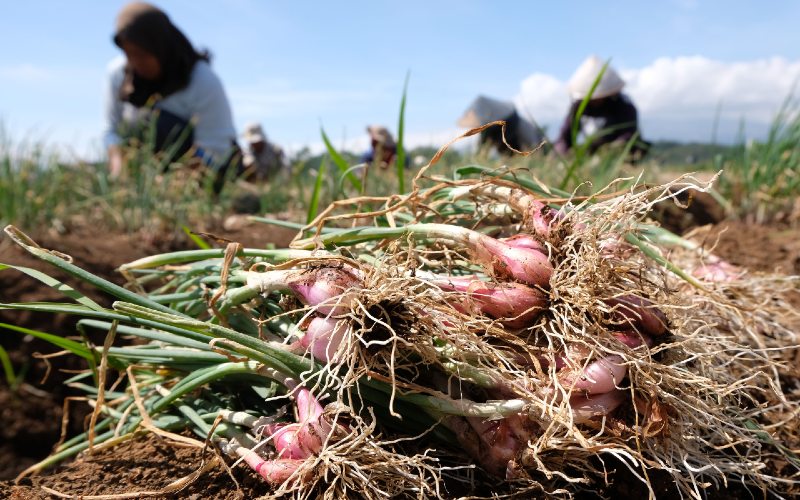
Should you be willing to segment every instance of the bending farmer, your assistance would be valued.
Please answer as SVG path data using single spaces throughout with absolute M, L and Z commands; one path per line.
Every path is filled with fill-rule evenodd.
M 221 190 L 224 172 L 231 166 L 238 163 L 241 155 L 236 144 L 236 135 L 230 106 L 220 80 L 211 68 L 208 52 L 198 52 L 184 34 L 173 24 L 165 13 L 156 7 L 142 2 L 134 2 L 124 7 L 117 18 L 114 42 L 124 53 L 125 57 L 116 59 L 110 65 L 105 101 L 106 131 L 105 138 L 112 175 L 118 175 L 122 169 L 122 155 L 120 147 L 123 141 L 135 138 L 142 142 L 151 143 L 155 150 L 163 152 L 171 162 L 189 152 L 204 165 L 216 171 L 215 192 Z
M 583 132 L 590 144 L 588 152 L 593 153 L 603 145 L 616 143 L 624 145 L 635 136 L 638 137 L 630 152 L 635 156 L 643 156 L 650 145 L 641 139 L 639 133 L 637 111 L 630 98 L 621 92 L 625 83 L 619 75 L 612 67 L 608 66 L 600 79 L 585 108 L 578 125 L 578 133 Z M 564 154 L 574 147 L 572 129 L 580 104 L 589 93 L 595 81 L 602 70 L 604 63 L 597 56 L 589 56 L 576 71 L 568 83 L 569 94 L 573 100 L 554 146 L 559 153 Z

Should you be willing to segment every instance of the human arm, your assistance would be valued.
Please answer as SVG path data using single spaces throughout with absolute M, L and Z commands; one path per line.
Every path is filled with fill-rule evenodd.
M 120 145 L 121 140 L 118 131 L 120 125 L 122 121 L 122 112 L 123 104 L 118 96 L 124 76 L 124 59 L 115 59 L 108 67 L 107 76 L 104 85 L 104 113 L 105 125 L 103 141 L 108 153 L 108 168 L 112 177 L 116 177 L 121 173 L 123 160 Z
M 121 174 L 123 166 L 123 157 L 121 147 L 115 144 L 108 147 L 107 152 L 107 162 L 110 178 L 116 178 Z

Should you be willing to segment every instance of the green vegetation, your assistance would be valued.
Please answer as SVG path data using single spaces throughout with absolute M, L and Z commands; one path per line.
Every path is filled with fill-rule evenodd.
M 406 87 L 398 120 L 398 156 L 393 169 L 359 164 L 355 153 L 337 150 L 323 129 L 324 154 L 298 154 L 290 168 L 261 185 L 230 179 L 220 195 L 213 195 L 210 175 L 184 161 L 169 165 L 144 147 L 126 149 L 127 168 L 121 178 L 111 178 L 105 164 L 68 163 L 42 145 L 16 145 L 4 135 L 0 145 L 0 221 L 10 239 L 43 262 L 118 300 L 109 309 L 41 270 L 0 263 L 56 289 L 76 303 L 0 303 L 0 309 L 75 315 L 84 341 L 90 329 L 108 333 L 103 347 L 49 333 L 0 323 L 0 330 L 38 338 L 84 359 L 89 369 L 66 381 L 95 402 L 89 430 L 61 444 L 51 456 L 25 472 L 39 471 L 92 446 L 131 438 L 139 429 L 190 429 L 232 458 L 242 457 L 254 468 L 279 464 L 255 453 L 255 416 L 281 416 L 279 396 L 296 398 L 309 389 L 348 409 L 330 430 L 363 435 L 363 455 L 338 452 L 339 437 L 300 458 L 384 464 L 383 479 L 412 478 L 420 492 L 438 485 L 440 471 L 419 455 L 404 457 L 374 439 L 369 419 L 408 437 L 428 432 L 439 447 L 463 450 L 458 423 L 486 417 L 510 426 L 526 404 L 558 405 L 567 420 L 555 422 L 569 439 L 581 409 L 577 398 L 558 402 L 535 391 L 541 381 L 512 385 L 528 368 L 514 364 L 532 358 L 557 366 L 549 345 L 585 345 L 584 332 L 613 316 L 613 301 L 633 293 L 642 319 L 647 305 L 678 313 L 670 355 L 685 352 L 687 363 L 660 364 L 627 351 L 621 365 L 631 370 L 631 394 L 660 394 L 660 401 L 672 401 L 676 428 L 693 429 L 696 434 L 643 435 L 644 448 L 613 441 L 602 432 L 565 443 L 583 464 L 603 448 L 670 472 L 683 493 L 696 488 L 683 466 L 758 483 L 766 480 L 759 468 L 780 458 L 796 465 L 795 453 L 781 443 L 791 441 L 793 430 L 767 435 L 775 419 L 747 401 L 783 400 L 772 380 L 736 385 L 780 366 L 778 348 L 763 345 L 765 365 L 746 342 L 764 335 L 735 323 L 748 299 L 727 319 L 732 298 L 706 305 L 727 332 L 740 332 L 735 341 L 719 350 L 720 337 L 711 330 L 706 341 L 691 344 L 703 329 L 686 325 L 706 318 L 669 294 L 684 293 L 688 304 L 710 293 L 701 277 L 672 256 L 697 247 L 659 228 L 641 222 L 663 188 L 641 189 L 642 184 L 660 185 L 688 171 L 725 172 L 718 192 L 743 216 L 756 213 L 763 221 L 792 205 L 799 187 L 800 120 L 790 99 L 779 113 L 767 141 L 733 146 L 655 144 L 652 157 L 636 165 L 627 160 L 632 142 L 591 156 L 585 146 L 566 158 L 541 150 L 529 155 L 503 156 L 488 150 L 404 148 Z M 119 286 L 39 246 L 11 224 L 33 231 L 87 224 L 112 230 L 183 231 L 199 249 L 149 256 L 121 266 L 127 287 Z M 428 313 L 443 305 L 435 282 L 417 283 L 447 270 L 448 282 L 471 276 L 492 277 L 540 305 L 522 308 L 545 315 L 551 338 L 520 342 L 498 325 L 521 315 L 495 316 L 446 309 L 447 325 L 428 324 Z M 252 212 L 250 220 L 303 230 L 303 222 L 316 228 L 289 248 L 214 248 L 195 234 L 236 210 Z M 423 359 L 434 377 L 455 377 L 484 391 L 518 389 L 474 399 L 425 385 L 424 373 L 405 379 Z M 492 234 L 537 228 L 548 252 L 495 240 Z M 725 454 L 740 444 L 770 446 L 752 466 Z M 15 372 L 8 355 L 0 347 L 0 368 L 9 387 L 20 385 L 25 371 Z M 313 282 L 338 292 L 318 304 L 298 290 Z M 580 360 L 593 366 L 620 354 L 614 342 Z M 330 350 L 342 324 L 350 343 L 337 360 Z M 496 339 L 513 339 L 507 351 L 480 342 L 490 330 Z M 393 334 L 392 322 L 404 331 L 432 335 L 410 342 Z M 569 280 L 585 272 L 597 273 L 576 294 Z M 698 365 L 704 384 L 688 383 L 684 367 Z M 665 334 L 667 320 L 654 315 L 662 330 L 646 331 L 640 342 Z M 114 346 L 115 335 L 139 337 L 137 345 Z M 595 295 L 605 286 L 610 288 L 589 305 L 569 298 Z M 734 387 L 732 402 L 723 402 L 717 387 Z M 401 349 L 382 352 L 387 331 Z M 548 467 L 562 467 L 563 451 L 556 448 Z M 617 203 L 633 185 L 638 187 L 621 212 Z M 309 424 L 300 418 L 284 426 L 324 425 L 320 416 Z M 128 379 L 107 389 L 108 372 Z M 563 200 L 574 195 L 589 197 L 578 207 Z M 502 460 L 483 464 L 487 469 L 507 470 Z M 692 460 L 673 464 L 675 448 Z M 317 338 L 311 322 L 331 327 Z M 550 375 L 555 386 L 575 380 Z M 272 445 L 280 455 L 285 451 L 276 434 Z M 704 421 L 693 420 L 699 400 Z M 549 230 L 564 216 L 564 231 Z M 291 281 L 319 271 L 310 282 Z M 406 458 L 418 463 L 418 469 L 408 472 Z M 774 311 L 758 310 L 764 323 Z M 610 388 L 597 394 L 617 393 L 612 376 Z M 327 245 L 327 252 L 310 252 L 319 244 Z M 723 443 L 709 450 L 696 444 Z M 534 448 L 548 450 L 544 437 Z M 673 381 L 649 386 L 645 380 Z M 569 208 L 557 216 L 552 206 Z M 300 301 L 309 307 L 291 310 Z
M 127 170 L 121 178 L 111 179 L 106 164 L 69 161 L 41 143 L 16 142 L 0 127 L 0 224 L 13 224 L 30 229 L 52 228 L 60 230 L 71 225 L 87 225 L 112 230 L 135 231 L 171 231 L 182 226 L 200 230 L 216 223 L 235 210 L 279 215 L 297 221 L 315 216 L 318 208 L 336 200 L 358 195 L 381 196 L 407 191 L 410 177 L 437 152 L 432 146 L 408 150 L 399 142 L 398 163 L 408 157 L 411 170 L 398 165 L 385 170 L 359 166 L 357 152 L 337 151 L 323 129 L 322 136 L 327 151 L 313 156 L 306 149 L 295 156 L 291 168 L 261 186 L 232 180 L 217 198 L 210 191 L 211 177 L 185 163 L 176 163 L 165 169 L 161 158 L 150 153 L 148 148 L 127 149 Z M 739 217 L 753 216 L 761 223 L 791 209 L 800 186 L 800 104 L 790 96 L 776 117 L 766 140 L 728 146 L 694 143 L 655 142 L 648 158 L 635 166 L 626 161 L 626 147 L 608 148 L 591 157 L 578 147 L 578 153 L 565 158 L 542 151 L 526 156 L 501 156 L 484 149 L 469 153 L 457 145 L 444 153 L 439 163 L 426 174 L 449 176 L 463 165 L 506 166 L 520 176 L 578 194 L 588 194 L 621 177 L 633 181 L 641 175 L 644 182 L 662 182 L 686 172 L 724 172 L 715 188 Z M 401 142 L 404 135 L 406 89 L 404 90 L 398 123 Z M 241 199 L 250 200 L 242 207 Z
M 39 338 L 84 359 L 89 367 L 65 383 L 84 392 L 94 408 L 87 431 L 57 446 L 53 454 L 21 474 L 38 472 L 91 447 L 133 438 L 141 429 L 158 433 L 185 428 L 232 460 L 241 458 L 275 488 L 287 488 L 297 496 L 368 497 L 377 490 L 393 497 L 412 490 L 433 498 L 450 480 L 494 485 L 512 465 L 529 474 L 504 483 L 498 493 L 592 489 L 604 480 L 588 463 L 626 455 L 642 465 L 640 481 L 650 487 L 650 472 L 661 471 L 687 496 L 701 485 L 737 478 L 779 495 L 789 486 L 774 479 L 769 466 L 778 460 L 799 463 L 788 443 L 796 441 L 796 426 L 779 427 L 796 408 L 775 382 L 792 332 L 771 321 L 780 304 L 753 309 L 751 296 L 725 296 L 726 285 L 692 275 L 707 256 L 699 252 L 684 255 L 680 268 L 666 259 L 679 254 L 676 235 L 667 249 L 656 228 L 641 222 L 664 186 L 628 191 L 609 197 L 593 196 L 579 205 L 557 200 L 570 194 L 514 172 L 471 165 L 456 168 L 453 176 L 415 181 L 413 192 L 365 199 L 360 190 L 314 219 L 320 233 L 283 249 L 210 248 L 153 255 L 120 266 L 129 283 L 123 288 L 39 246 L 14 226 L 4 228 L 9 238 L 45 264 L 117 299 L 109 309 L 42 271 L 8 265 L 59 291 L 75 302 L 1 303 L 0 310 L 67 313 L 78 317 L 77 329 L 86 340 L 90 331 L 107 334 L 102 346 L 1 323 L 2 328 Z M 734 285 L 761 298 L 770 286 L 759 279 Z M 642 424 L 625 431 L 635 439 L 621 439 L 610 430 L 624 428 L 628 414 Z M 461 477 L 451 458 L 481 467 Z M 756 450 L 745 463 L 734 450 L 737 445 Z M 314 205 L 327 170 L 321 167 L 315 181 Z M 114 343 L 116 335 L 139 338 L 135 345 Z M 759 402 L 768 398 L 781 403 L 766 409 Z M 610 165 L 618 169 L 620 156 L 608 155 Z M 280 408 L 293 400 L 296 414 Z M 544 194 L 561 211 L 538 200 Z M 364 217 L 364 212 L 380 207 L 386 210 Z M 678 246 L 698 250 L 690 241 Z M 537 461 L 516 461 L 531 454 Z
M 726 197 L 738 210 L 741 215 L 755 215 L 757 221 L 767 220 L 777 211 L 792 210 L 800 187 L 800 101 L 790 96 L 786 100 L 772 123 L 767 139 L 763 142 L 756 141 L 745 143 L 741 141 L 730 156 L 717 156 L 715 166 L 729 173 L 721 179 L 721 188 Z

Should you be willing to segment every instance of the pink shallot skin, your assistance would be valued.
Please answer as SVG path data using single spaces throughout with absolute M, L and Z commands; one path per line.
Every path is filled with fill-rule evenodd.
M 513 247 L 520 248 L 526 248 L 536 250 L 544 254 L 548 253 L 546 247 L 538 240 L 534 236 L 524 233 L 520 233 L 506 238 L 500 238 L 499 240 Z
M 324 409 L 308 389 L 301 387 L 295 392 L 295 400 L 297 412 L 297 419 L 301 427 L 298 436 L 301 447 L 305 449 L 312 450 L 316 455 L 322 448 L 323 440 L 331 433 L 332 427 L 328 421 L 323 417 L 324 413 Z
M 280 458 L 293 459 L 304 459 L 314 455 L 321 451 L 324 439 L 330 434 L 332 427 L 324 418 L 324 410 L 315 397 L 305 387 L 299 387 L 294 394 L 295 401 L 297 422 L 288 424 L 282 423 L 267 425 L 262 434 L 272 437 L 272 442 Z
M 272 443 L 277 452 L 279 458 L 288 459 L 305 459 L 314 454 L 318 450 L 312 449 L 305 449 L 300 442 L 299 433 L 301 430 L 301 425 L 296 423 L 288 424 L 279 423 L 281 424 L 271 424 L 266 426 L 264 434 L 271 436 Z
M 468 294 L 470 304 L 458 303 L 454 301 L 453 305 L 460 311 L 466 313 L 480 312 L 492 318 L 500 320 L 507 327 L 516 329 L 531 326 L 539 315 L 547 308 L 548 301 L 543 291 L 518 283 L 488 283 L 473 277 L 442 277 L 433 281 L 441 290 L 462 292 Z
M 479 233 L 475 246 L 475 256 L 477 260 L 490 269 L 499 277 L 512 278 L 524 283 L 545 288 L 549 287 L 549 282 L 554 270 L 546 254 L 534 249 L 515 247 L 491 237 Z
M 714 259 L 714 261 L 701 265 L 694 269 L 692 273 L 694 276 L 701 280 L 714 283 L 727 283 L 735 281 L 741 277 L 743 273 L 742 270 L 722 259 Z
M 550 237 L 551 229 L 553 223 L 556 219 L 555 212 L 548 206 L 541 202 L 537 202 L 540 206 L 533 210 L 532 209 L 531 224 L 536 233 L 540 234 L 544 237 Z
M 608 415 L 612 412 L 624 402 L 626 395 L 625 391 L 614 389 L 606 393 L 588 396 L 583 394 L 573 395 L 570 399 L 570 405 L 573 416 L 574 423 L 582 423 Z
M 287 286 L 304 304 L 316 307 L 319 314 L 326 315 L 330 314 L 339 315 L 346 314 L 350 308 L 352 298 L 345 293 L 349 290 L 360 288 L 362 283 L 354 274 L 345 268 L 321 267 L 304 271 L 288 282 Z
M 557 218 L 557 212 L 546 204 L 534 198 L 532 195 L 526 193 L 520 196 L 512 196 L 509 202 L 515 205 L 523 212 L 527 223 L 534 232 L 536 234 L 545 239 L 549 238 L 551 234 L 551 229 Z
M 544 368 L 548 367 L 553 363 L 557 371 L 561 370 L 567 367 L 579 365 L 582 360 L 591 355 L 591 350 L 584 345 L 574 344 L 567 347 L 566 352 L 557 353 L 553 353 L 552 357 L 547 355 L 537 355 L 537 359 Z M 611 335 L 619 342 L 632 349 L 645 345 L 652 347 L 655 343 L 654 339 L 650 336 L 633 331 L 622 331 L 620 332 L 611 332 Z
M 589 394 L 601 394 L 609 392 L 619 386 L 627 374 L 627 365 L 624 364 L 624 359 L 618 355 L 611 355 L 595 361 L 586 366 L 578 376 L 573 370 L 567 370 L 559 374 L 559 378 L 561 385 L 568 389 L 575 391 L 579 391 Z
M 476 457 L 486 469 L 495 474 L 508 473 L 510 463 L 515 460 L 523 445 L 527 443 L 529 438 L 529 433 L 525 428 L 523 415 L 513 415 L 502 419 L 490 420 L 479 417 L 470 417 L 466 419 L 478 435 L 482 445 L 480 451 L 481 456 Z
M 528 217 L 527 224 L 535 233 L 545 239 L 549 239 L 552 235 L 554 229 L 559 225 L 565 222 L 566 218 L 563 212 L 555 209 L 540 201 L 532 199 L 529 203 L 526 213 Z M 586 228 L 586 224 L 579 222 L 572 222 L 572 228 L 581 230 Z
M 283 459 L 265 460 L 252 450 L 241 448 L 237 452 L 243 456 L 244 460 L 251 468 L 268 482 L 275 485 L 282 484 L 292 476 L 298 469 L 304 460 L 288 459 Z
M 563 213 L 551 207 L 545 203 L 539 200 L 529 192 L 522 189 L 505 189 L 498 191 L 493 191 L 497 199 L 501 199 L 514 208 L 514 210 L 522 214 L 524 218 L 523 224 L 528 228 L 536 235 L 543 239 L 548 240 L 552 236 L 553 230 L 557 228 L 557 224 L 561 223 L 565 218 Z M 502 192 L 502 196 L 498 197 L 496 196 Z
M 607 305 L 613 308 L 611 314 L 614 321 L 618 323 L 628 324 L 641 333 L 656 337 L 663 335 L 667 332 L 667 316 L 650 301 L 641 297 L 628 294 L 603 300 Z
M 631 348 L 636 348 L 642 345 L 646 345 L 651 348 L 654 344 L 654 340 L 649 335 L 643 334 L 633 331 L 629 331 L 625 332 L 613 332 L 612 335 L 621 343 Z
M 292 346 L 293 350 L 296 347 L 302 348 L 303 352 L 310 352 L 313 357 L 319 361 L 329 363 L 335 356 L 338 351 L 349 323 L 345 320 L 339 320 L 332 318 L 316 316 L 309 324 L 303 337 Z

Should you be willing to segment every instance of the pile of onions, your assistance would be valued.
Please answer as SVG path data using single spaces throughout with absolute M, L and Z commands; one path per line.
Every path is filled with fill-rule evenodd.
M 548 311 L 550 282 L 554 269 L 548 254 L 546 238 L 556 218 L 545 206 L 534 202 L 535 210 L 530 219 L 537 234 L 523 233 L 500 239 L 460 227 L 437 224 L 417 225 L 413 231 L 448 242 L 471 256 L 489 277 L 443 275 L 419 271 L 413 275 L 423 283 L 439 291 L 444 302 L 463 315 L 489 318 L 509 332 L 523 331 L 535 326 L 540 317 Z M 348 315 L 358 295 L 369 294 L 363 279 L 364 271 L 344 264 L 298 270 L 283 270 L 249 274 L 248 283 L 257 286 L 264 295 L 276 290 L 288 291 L 310 309 L 305 319 L 303 336 L 288 346 L 291 351 L 309 355 L 321 363 L 338 363 L 342 350 L 353 348 L 346 340 L 354 325 Z M 626 393 L 620 389 L 629 369 L 620 355 L 607 355 L 593 358 L 593 354 L 575 346 L 568 346 L 555 360 L 556 379 L 549 386 L 539 389 L 543 396 L 559 387 L 566 392 L 574 423 L 582 423 L 608 416 L 626 400 Z M 667 317 L 648 300 L 633 294 L 622 294 L 604 300 L 608 310 L 607 325 L 620 347 L 646 350 L 653 345 L 654 339 L 667 333 Z M 517 414 L 497 419 L 468 417 L 469 426 L 478 436 L 479 446 L 464 446 L 475 451 L 475 458 L 492 471 L 513 470 L 510 465 L 531 433 L 525 415 Z M 277 424 L 269 428 L 278 453 L 275 460 L 295 460 L 304 458 L 318 451 L 319 441 L 309 437 L 300 430 L 310 428 L 300 422 L 292 424 Z M 502 399 L 502 390 L 496 396 Z

